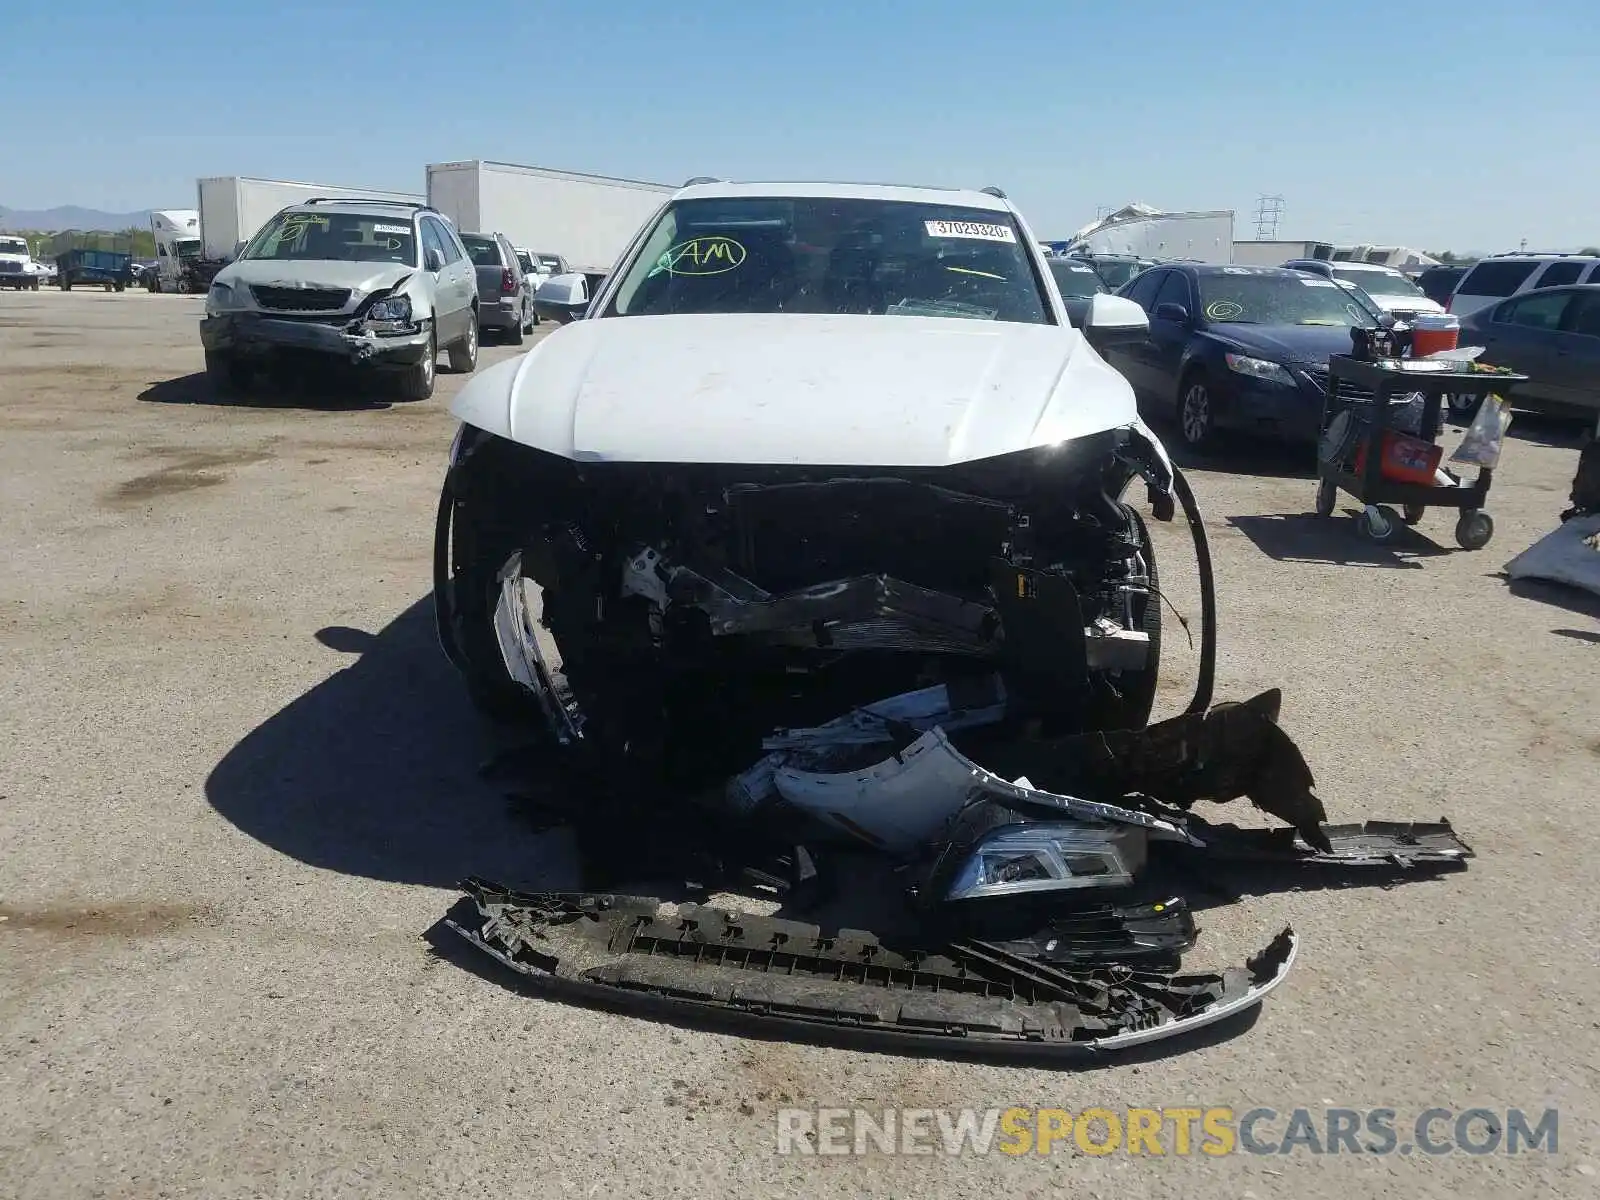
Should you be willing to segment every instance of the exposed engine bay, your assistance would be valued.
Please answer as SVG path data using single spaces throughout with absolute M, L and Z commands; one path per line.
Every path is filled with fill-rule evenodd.
M 664 1015 L 728 1018 L 806 1037 L 847 1031 L 875 1044 L 1055 1053 L 1110 1050 L 1184 1033 L 1255 1007 L 1289 972 L 1299 943 L 1288 929 L 1243 967 L 1210 976 L 1177 973 L 1198 932 L 1179 884 L 1200 874 L 1211 888 L 1269 891 L 1259 872 L 1391 879 L 1461 868 L 1473 853 L 1446 822 L 1329 825 L 1309 767 L 1279 723 L 1279 693 L 1211 706 L 1216 614 L 1203 526 L 1186 481 L 1126 428 L 1035 454 L 932 472 L 575 463 L 468 427 L 456 447 L 440 510 L 435 569 L 441 639 L 488 712 L 525 719 L 540 735 L 535 757 L 561 781 L 539 803 L 578 831 L 589 892 L 525 893 L 476 879 L 449 924 L 473 945 L 554 995 Z M 1161 599 L 1154 547 L 1142 516 L 1121 497 L 1142 478 L 1157 520 L 1185 511 L 1202 579 L 1201 679 L 1185 713 L 1148 726 L 1160 657 Z M 772 916 L 605 890 L 649 870 L 701 894 L 742 888 L 781 906 Z M 1211 824 L 1193 806 L 1243 798 L 1286 824 L 1276 831 Z M 899 898 L 863 917 L 859 900 L 869 893 Z
M 934 471 L 577 463 L 469 429 L 456 454 L 440 520 L 437 578 L 442 639 L 483 696 L 505 690 L 502 673 L 534 700 L 559 744 L 587 744 L 684 785 L 726 775 L 774 727 L 819 721 L 873 700 L 918 687 L 1003 676 L 1013 714 L 1057 733 L 1093 728 L 1137 728 L 1148 719 L 1159 661 L 1161 606 L 1152 545 L 1142 517 L 1120 497 L 1142 473 L 1160 515 L 1172 516 L 1171 480 L 1160 457 L 1130 428 L 1044 450 Z M 492 639 L 483 628 L 486 601 L 493 614 Z

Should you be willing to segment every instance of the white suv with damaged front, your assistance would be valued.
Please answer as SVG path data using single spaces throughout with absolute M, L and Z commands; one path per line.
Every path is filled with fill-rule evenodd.
M 771 730 L 815 723 L 881 698 L 936 685 L 977 695 L 1003 677 L 1011 709 L 1059 730 L 1139 728 L 1149 719 L 1159 658 L 1160 607 L 1153 546 L 1143 518 L 1124 496 L 1141 479 L 1156 518 L 1172 519 L 1175 490 L 1193 524 L 1192 497 L 1137 411 L 1133 389 L 1096 348 L 1148 335 L 1143 310 L 1113 295 L 1091 297 L 1081 331 L 1073 327 L 1035 235 L 1001 192 L 881 186 L 695 182 L 666 201 L 587 302 L 582 276 L 558 276 L 539 288 L 540 311 L 567 321 L 526 354 L 479 373 L 451 404 L 462 423 L 452 450 L 436 528 L 435 595 L 440 638 L 480 705 L 544 722 L 557 742 L 680 784 L 707 786 L 750 762 Z
M 478 353 L 478 297 L 476 271 L 455 229 L 441 214 L 422 204 L 358 199 L 308 200 L 278 212 L 212 281 L 200 327 L 208 376 L 222 390 L 245 386 L 258 369 L 294 365 L 316 369 L 342 363 L 392 373 L 403 397 L 419 401 L 433 395 L 437 354 L 447 349 L 452 371 L 472 372 Z

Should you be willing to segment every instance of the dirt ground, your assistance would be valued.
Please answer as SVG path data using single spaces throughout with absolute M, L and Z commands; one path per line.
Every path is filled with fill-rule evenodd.
M 1490 500 L 1498 534 L 1484 552 L 1458 552 L 1442 513 L 1380 548 L 1313 516 L 1304 457 L 1251 447 L 1195 477 L 1217 557 L 1222 621 L 1218 697 L 1284 687 L 1284 723 L 1303 745 L 1333 819 L 1450 817 L 1480 854 L 1468 872 L 1406 887 L 1274 894 L 1204 911 L 1194 967 L 1233 965 L 1291 922 L 1304 939 L 1298 968 L 1247 1030 L 1166 1056 L 1075 1072 L 952 1064 L 697 1033 L 533 1000 L 430 953 L 426 938 L 468 872 L 526 884 L 571 878 L 566 842 L 531 830 L 477 772 L 489 746 L 433 639 L 428 604 L 430 532 L 460 378 L 442 372 L 432 402 L 386 406 L 278 396 L 220 405 L 201 380 L 194 297 L 0 293 L 0 1143 L 0 1196 L 79 1197 L 1042 1195 L 1149 1197 L 1576 1196 L 1596 1191 L 1600 1084 L 1600 823 L 1600 607 L 1555 591 L 1508 589 L 1501 564 L 1554 525 L 1577 460 L 1573 430 L 1519 417 Z M 1561 1110 L 1556 1155 L 1093 1157 L 1068 1149 L 1046 1156 L 801 1158 L 776 1155 L 775 1108 L 790 1105 L 950 1107 L 1391 1107 L 1406 1121 L 1428 1107 Z M 1195 658 L 1170 625 L 1166 710 L 1182 704 Z M 1195 613 L 1175 531 L 1163 531 L 1164 575 L 1179 607 Z

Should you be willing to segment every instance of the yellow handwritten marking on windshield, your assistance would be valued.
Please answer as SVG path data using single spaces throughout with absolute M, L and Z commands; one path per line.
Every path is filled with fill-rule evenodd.
M 947 271 L 986 278 L 1006 282 L 1005 277 L 1001 275 L 979 270 L 955 266 L 946 266 Z
M 717 236 L 693 238 L 673 246 L 663 253 L 658 260 L 654 273 L 663 271 L 675 275 L 693 276 L 718 274 L 738 268 L 746 260 L 747 250 L 742 244 L 730 237 Z

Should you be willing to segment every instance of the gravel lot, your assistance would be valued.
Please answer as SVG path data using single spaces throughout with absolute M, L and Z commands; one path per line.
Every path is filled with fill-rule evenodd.
M 52 291 L 0 296 L 0 849 L 0 1196 L 31 1197 L 1006 1195 L 1304 1197 L 1579 1195 L 1595 1192 L 1600 1061 L 1600 841 L 1593 812 L 1600 769 L 1600 608 L 1552 591 L 1510 592 L 1498 569 L 1556 521 L 1576 462 L 1571 430 L 1519 418 L 1490 503 L 1500 528 L 1487 551 L 1457 552 L 1443 513 L 1381 549 L 1309 514 L 1313 488 L 1292 457 L 1249 449 L 1232 472 L 1195 475 L 1217 553 L 1223 624 L 1218 697 L 1284 686 L 1286 727 L 1301 741 L 1333 819 L 1450 817 L 1481 854 L 1468 873 L 1404 887 L 1269 895 L 1206 912 L 1193 966 L 1233 964 L 1289 921 L 1304 937 L 1298 970 L 1241 1035 L 1170 1057 L 1077 1072 L 957 1065 L 707 1035 L 534 1001 L 431 954 L 424 939 L 469 871 L 523 883 L 571 878 L 562 837 L 531 832 L 476 772 L 489 746 L 433 640 L 428 607 L 431 524 L 459 377 L 444 373 L 430 403 L 349 407 L 288 396 L 217 405 L 199 377 L 198 298 Z M 775 1155 L 774 1109 L 787 1102 L 869 1106 L 1392 1106 L 1406 1120 L 1427 1107 L 1561 1108 L 1557 1156 L 1261 1157 L 786 1158 Z M 1186 606 L 1175 550 L 1162 572 Z M 1163 694 L 1169 711 L 1187 692 L 1181 670 Z

